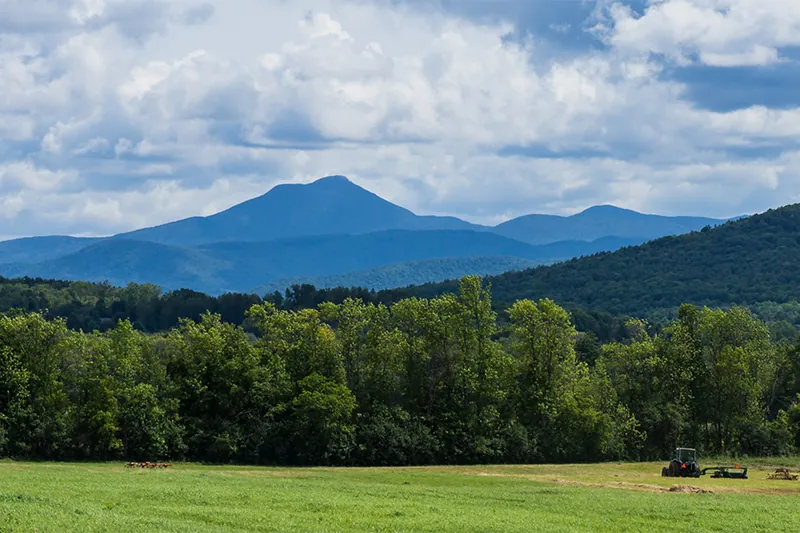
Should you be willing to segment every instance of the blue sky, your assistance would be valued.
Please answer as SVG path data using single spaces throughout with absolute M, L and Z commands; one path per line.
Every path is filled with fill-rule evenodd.
M 569 214 L 597 204 L 611 204 L 652 213 L 729 217 L 800 201 L 800 3 L 781 0 L 139 0 L 0 0 L 0 238 L 45 234 L 104 235 L 194 215 L 212 214 L 285 182 L 305 182 L 337 173 L 420 214 L 447 214 L 482 223 L 496 223 L 528 212 Z

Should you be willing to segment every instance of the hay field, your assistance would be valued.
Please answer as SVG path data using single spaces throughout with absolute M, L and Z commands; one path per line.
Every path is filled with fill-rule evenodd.
M 396 532 L 536 532 L 606 531 L 611 532 L 800 531 L 800 481 L 767 481 L 767 473 L 782 464 L 797 470 L 800 460 L 760 461 L 747 480 L 709 479 L 678 480 L 660 477 L 661 463 L 572 465 L 382 468 L 272 468 L 178 464 L 164 470 L 128 469 L 121 463 L 52 463 L 0 462 L 0 532 Z

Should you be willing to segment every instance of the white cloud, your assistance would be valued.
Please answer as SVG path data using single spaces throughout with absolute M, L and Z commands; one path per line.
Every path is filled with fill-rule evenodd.
M 691 55 L 697 55 L 700 62 L 714 66 L 738 66 L 767 65 L 779 61 L 778 48 L 800 44 L 800 2 L 781 0 L 651 0 L 643 15 L 638 16 L 628 7 L 617 0 L 608 7 L 608 22 L 605 33 L 609 42 L 618 50 L 626 52 L 663 54 L 678 62 L 691 62 Z
M 768 204 L 747 204 L 753 195 L 776 204 L 798 193 L 792 171 L 799 167 L 788 155 L 732 161 L 729 151 L 771 143 L 789 143 L 798 135 L 798 110 L 755 107 L 721 114 L 698 109 L 684 99 L 685 86 L 662 78 L 661 66 L 647 55 L 653 51 L 679 62 L 697 61 L 716 66 L 758 65 L 780 61 L 779 48 L 800 41 L 800 4 L 773 0 L 664 0 L 652 2 L 640 18 L 616 2 L 608 9 L 604 36 L 613 48 L 546 60 L 538 40 L 508 40 L 514 20 L 475 22 L 432 9 L 374 0 L 234 0 L 157 2 L 145 0 L 0 0 L 1 29 L 9 36 L 0 40 L 0 198 L 9 222 L 0 232 L 8 235 L 15 219 L 27 223 L 12 229 L 22 235 L 37 232 L 109 233 L 223 209 L 283 181 L 309 181 L 328 174 L 343 174 L 392 200 L 425 213 L 450 214 L 487 222 L 536 211 L 567 213 L 600 203 L 674 213 L 692 211 L 721 217 Z M 680 204 L 689 194 L 703 202 Z
M 25 205 L 24 193 L 20 192 L 15 194 L 0 196 L 0 217 L 7 220 L 12 220 L 24 209 Z
M 39 226 L 54 228 L 49 233 L 67 233 L 86 236 L 103 236 L 136 228 L 159 224 L 190 216 L 215 213 L 266 191 L 266 185 L 252 177 L 220 178 L 205 187 L 191 187 L 173 180 L 167 181 L 145 181 L 141 187 L 134 190 L 111 191 L 91 190 L 58 193 L 44 190 L 19 192 L 14 195 L 0 196 L 0 204 L 9 219 L 26 210 L 38 209 Z M 13 216 L 9 218 L 7 208 L 13 212 Z
M 83 144 L 79 146 L 72 152 L 76 155 L 84 155 L 93 153 L 106 151 L 109 148 L 109 144 L 108 140 L 102 137 L 96 137 L 91 139 L 90 139 Z
M 9 164 L 0 165 L 0 183 L 4 190 L 15 190 L 48 191 L 57 190 L 66 181 L 74 179 L 76 176 L 74 172 L 66 171 L 54 171 L 38 168 L 29 162 L 14 162 Z

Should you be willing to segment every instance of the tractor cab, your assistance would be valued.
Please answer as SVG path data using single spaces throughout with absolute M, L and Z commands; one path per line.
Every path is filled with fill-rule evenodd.
M 678 461 L 682 464 L 697 463 L 697 454 L 695 449 L 689 448 L 676 448 L 674 456 L 674 460 Z
M 669 477 L 699 477 L 701 473 L 697 460 L 697 453 L 695 449 L 691 448 L 676 448 L 673 457 L 668 466 L 662 469 L 662 476 Z

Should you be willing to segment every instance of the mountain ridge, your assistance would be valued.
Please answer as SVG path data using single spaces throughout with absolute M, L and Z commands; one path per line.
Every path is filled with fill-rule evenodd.
M 214 294 L 229 290 L 245 290 L 279 279 L 337 276 L 358 281 L 343 274 L 361 272 L 368 280 L 378 276 L 382 284 L 398 286 L 408 280 L 432 282 L 447 274 L 445 265 L 452 265 L 451 276 L 463 276 L 466 263 L 452 258 L 513 256 L 519 259 L 553 262 L 639 243 L 668 234 L 679 234 L 724 222 L 717 219 L 647 215 L 609 205 L 594 206 L 572 216 L 528 215 L 491 227 L 469 223 L 455 217 L 422 216 L 386 200 L 342 176 L 333 175 L 308 183 L 280 183 L 261 195 L 206 217 L 193 217 L 102 238 L 38 237 L 0 242 L 0 273 L 25 276 L 33 275 L 125 283 L 129 281 L 159 283 L 168 288 L 189 288 Z M 440 259 L 424 266 L 424 277 L 415 276 L 397 265 L 411 261 Z M 471 263 L 477 269 L 500 263 L 486 260 Z M 398 278 L 384 282 L 384 274 L 396 271 Z M 552 246 L 533 252 L 529 247 Z M 161 247 L 130 243 L 150 243 Z
M 427 283 L 437 278 L 441 281 L 471 275 L 484 276 L 525 269 L 545 263 L 542 261 L 518 258 L 512 256 L 483 256 L 479 257 L 444 258 L 418 260 L 396 263 L 365 270 L 327 276 L 286 278 L 274 280 L 253 288 L 249 292 L 261 296 L 277 291 L 281 293 L 295 285 L 311 285 L 318 289 L 345 287 L 359 287 L 370 290 L 382 290 Z M 434 269 L 441 270 L 440 274 L 430 273 Z
M 165 244 L 196 245 L 227 241 L 265 241 L 312 235 L 359 234 L 392 229 L 425 230 L 460 229 L 477 229 L 481 227 L 453 217 L 419 216 L 407 209 L 392 203 L 355 184 L 343 176 L 328 176 L 307 184 L 279 184 L 264 194 L 207 217 L 194 217 L 116 235 L 112 238 L 143 240 Z
M 746 305 L 768 301 L 783 303 L 790 301 L 800 292 L 800 279 L 796 266 L 800 261 L 800 204 L 791 204 L 742 219 L 733 220 L 716 227 L 675 236 L 666 236 L 634 246 L 554 264 L 487 277 L 500 308 L 520 298 L 550 298 L 562 305 L 572 305 L 595 311 L 640 316 L 675 308 L 684 303 L 713 306 Z M 444 282 L 398 290 L 389 299 L 405 296 L 429 296 L 457 290 L 457 283 Z
M 728 220 L 704 217 L 668 216 L 641 213 L 631 210 L 609 205 L 598 205 L 569 216 L 535 214 L 521 216 L 493 227 L 495 233 L 533 244 L 544 244 L 551 239 L 558 241 L 567 239 L 580 240 L 593 240 L 611 234 L 621 237 L 644 237 L 650 239 L 670 235 L 681 234 L 708 226 L 720 225 Z
M 82 239 L 88 244 L 104 239 L 140 240 L 188 246 L 235 240 L 264 241 L 311 235 L 359 234 L 390 229 L 427 230 L 462 229 L 491 232 L 533 244 L 543 244 L 568 240 L 593 240 L 606 236 L 629 236 L 653 238 L 675 231 L 682 232 L 700 229 L 705 225 L 717 225 L 733 219 L 724 219 L 646 214 L 608 204 L 592 206 L 572 215 L 529 214 L 520 216 L 493 226 L 474 224 L 452 216 L 418 215 L 407 209 L 392 203 L 354 183 L 344 176 L 334 174 L 309 183 L 285 183 L 276 185 L 263 194 L 209 216 L 196 216 L 104 237 L 86 238 L 63 236 L 46 236 L 15 239 L 0 242 L 0 262 L 11 262 L 4 257 L 11 243 L 41 239 L 51 239 L 51 245 L 58 240 L 71 240 L 73 244 Z M 594 227 L 609 217 L 630 226 L 632 216 L 637 229 L 643 219 L 668 224 L 667 228 L 643 235 L 625 228 L 615 227 L 585 237 L 574 231 L 527 236 L 532 230 L 522 228 L 531 221 L 542 220 L 557 224 L 575 225 L 577 221 Z M 290 211 L 291 216 L 277 219 L 268 224 L 258 219 L 259 213 L 276 206 Z M 364 210 L 364 198 L 378 219 L 365 224 L 352 216 Z M 314 204 L 307 210 L 318 219 L 310 225 L 298 226 L 296 218 L 309 219 L 309 213 L 296 211 L 298 205 Z M 331 212 L 343 214 L 346 223 L 332 223 L 326 218 Z M 257 230 L 249 235 L 244 226 L 255 220 L 259 222 Z M 213 225 L 222 220 L 222 229 Z M 345 196 L 348 202 L 339 202 Z
M 181 247 L 144 241 L 117 239 L 101 241 L 69 255 L 33 264 L 0 264 L 0 275 L 7 277 L 25 276 L 68 280 L 107 281 L 116 285 L 150 282 L 169 290 L 187 288 L 213 294 L 245 291 L 273 280 L 286 278 L 330 276 L 373 269 L 403 262 L 452 258 L 509 256 L 523 259 L 549 262 L 639 243 L 635 240 L 609 237 L 590 243 L 571 241 L 535 246 L 490 233 L 464 230 L 415 231 L 409 230 L 389 230 L 361 235 L 314 236 L 263 242 L 221 242 L 195 247 Z

